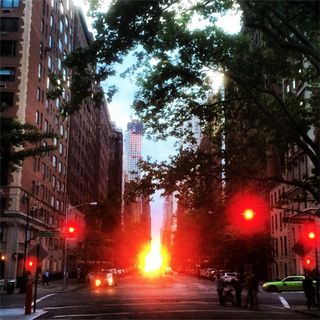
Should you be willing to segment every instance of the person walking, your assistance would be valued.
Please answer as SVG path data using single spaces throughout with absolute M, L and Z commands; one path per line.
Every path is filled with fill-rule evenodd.
M 44 274 L 45 276 L 45 281 L 46 285 L 49 285 L 49 276 L 50 278 L 49 270 L 47 269 Z
M 314 285 L 312 280 L 309 274 L 306 274 L 302 284 L 306 299 L 306 303 L 309 311 L 311 306 L 312 305 L 313 305 L 315 301 L 315 294 Z
M 239 272 L 236 279 L 232 279 L 231 283 L 235 291 L 236 303 L 237 307 L 241 307 L 241 301 L 242 285 L 240 281 L 241 278 Z
M 220 305 L 224 305 L 223 291 L 224 289 L 224 281 L 221 277 L 219 271 L 217 274 L 216 282 L 217 294 L 218 292 L 219 301 Z
M 243 307 L 246 308 L 248 308 L 249 303 L 251 306 L 252 296 L 251 298 L 252 293 L 249 289 L 249 284 L 251 273 L 250 271 L 246 271 L 244 274 L 243 288 L 245 291 L 245 298 Z
M 251 309 L 254 310 L 259 310 L 258 305 L 258 293 L 259 287 L 258 289 L 259 284 L 258 279 L 255 273 L 252 272 L 249 279 L 249 284 L 248 284 L 251 297 Z

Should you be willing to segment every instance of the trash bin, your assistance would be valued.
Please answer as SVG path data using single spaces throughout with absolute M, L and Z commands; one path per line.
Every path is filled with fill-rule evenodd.
M 8 280 L 7 285 L 7 294 L 12 294 L 14 293 L 15 285 L 15 280 Z

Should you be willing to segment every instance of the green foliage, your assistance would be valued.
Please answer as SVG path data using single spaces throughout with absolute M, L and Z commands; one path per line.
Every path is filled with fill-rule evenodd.
M 67 112 L 75 110 L 83 99 L 94 94 L 87 84 L 94 78 L 93 71 L 88 66 L 101 65 L 97 78 L 101 80 L 114 73 L 114 64 L 122 62 L 124 56 L 132 50 L 136 49 L 137 63 L 128 72 L 137 71 L 139 88 L 133 106 L 143 123 L 146 134 L 155 139 L 163 139 L 169 136 L 175 136 L 181 139 L 191 139 L 190 130 L 183 125 L 195 115 L 200 119 L 203 129 L 212 127 L 210 134 L 213 143 L 218 145 L 224 135 L 228 144 L 228 150 L 217 151 L 212 155 L 226 160 L 225 171 L 230 179 L 236 177 L 244 179 L 254 178 L 254 173 L 265 165 L 265 152 L 272 144 L 281 156 L 289 144 L 295 144 L 307 155 L 314 166 L 313 175 L 294 181 L 288 181 L 276 176 L 269 178 L 277 181 L 295 185 L 311 193 L 315 200 L 319 202 L 319 135 L 316 130 L 315 139 L 309 138 L 312 128 L 319 128 L 319 96 L 318 91 L 319 63 L 319 40 L 318 35 L 319 1 L 194 1 L 191 6 L 182 1 L 133 1 L 123 0 L 113 1 L 109 11 L 105 13 L 98 11 L 99 1 L 95 0 L 91 6 L 97 32 L 96 39 L 89 48 L 80 49 L 66 59 L 66 65 L 73 69 L 73 90 L 78 93 Z M 238 5 L 242 14 L 244 29 L 239 35 L 228 35 L 215 25 L 217 13 L 222 14 Z M 219 71 L 225 74 L 225 94 L 210 101 L 205 98 L 210 84 L 208 71 Z M 303 98 L 292 91 L 281 93 L 286 86 L 285 80 L 295 80 L 296 92 L 304 85 L 314 93 Z M 155 165 L 149 164 L 147 170 L 156 176 L 154 180 L 164 181 L 163 175 L 154 169 L 166 170 L 170 165 Z M 154 190 L 153 180 L 146 177 L 141 185 L 142 193 Z M 202 18 L 204 23 L 196 28 L 188 27 L 195 15 Z M 174 189 L 169 176 L 166 189 Z
M 48 152 L 56 149 L 57 147 L 49 143 L 47 145 L 43 145 L 44 142 L 55 137 L 59 137 L 58 135 L 50 132 L 41 132 L 33 125 L 26 123 L 22 123 L 16 119 L 10 117 L 5 114 L 5 112 L 8 108 L 2 105 L 1 108 L 0 124 L 1 132 L 1 160 L 0 164 L 1 170 L 1 185 L 6 185 L 8 182 L 8 177 L 10 172 L 15 171 L 18 167 L 22 165 L 22 161 L 28 157 L 33 156 L 43 156 Z

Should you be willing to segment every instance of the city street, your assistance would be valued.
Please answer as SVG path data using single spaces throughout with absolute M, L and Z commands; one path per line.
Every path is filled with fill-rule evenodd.
M 253 311 L 249 309 L 239 308 L 228 303 L 224 306 L 219 305 L 214 282 L 175 273 L 171 275 L 167 275 L 160 279 L 148 279 L 135 275 L 120 278 L 117 286 L 96 290 L 92 290 L 82 283 L 72 290 L 66 292 L 58 291 L 52 292 L 47 289 L 42 289 L 37 304 L 37 308 L 46 311 L 37 319 L 308 319 L 316 317 L 316 311 L 308 313 L 303 305 L 305 300 L 303 292 L 287 293 L 267 293 L 260 290 L 259 295 L 259 311 Z M 13 295 L 2 295 L 2 307 L 6 308 L 6 304 Z M 11 301 L 11 307 L 18 307 Z M 18 295 L 21 300 L 23 295 Z

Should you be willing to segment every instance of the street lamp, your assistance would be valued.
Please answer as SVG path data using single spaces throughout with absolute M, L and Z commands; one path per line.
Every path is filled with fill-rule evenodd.
M 64 291 L 67 287 L 67 260 L 66 247 L 67 239 L 68 235 L 66 234 L 65 233 L 63 240 L 63 289 Z M 82 203 L 65 209 L 65 219 L 67 222 L 68 216 L 68 210 L 71 210 L 78 207 L 86 205 L 94 206 L 98 205 L 98 202 L 85 202 L 87 203 Z

